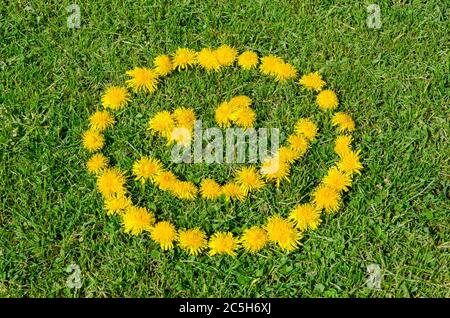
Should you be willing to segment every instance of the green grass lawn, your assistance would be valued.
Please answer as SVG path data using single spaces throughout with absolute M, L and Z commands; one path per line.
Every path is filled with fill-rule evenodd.
M 13 1 L 0 3 L 0 297 L 330 297 L 450 297 L 449 153 L 449 8 L 444 1 L 377 1 L 381 9 L 381 29 L 371 29 L 366 25 L 368 1 L 173 1 L 78 1 L 81 11 L 81 28 L 67 28 L 67 1 Z M 100 106 L 100 98 L 107 85 L 124 83 L 126 71 L 135 66 L 149 65 L 156 55 L 173 52 L 179 47 L 217 47 L 222 44 L 258 51 L 259 55 L 276 54 L 296 66 L 301 74 L 318 69 L 340 98 L 339 109 L 352 115 L 357 125 L 354 145 L 361 150 L 364 172 L 357 177 L 338 214 L 325 216 L 318 230 L 306 233 L 300 249 L 288 255 L 271 246 L 256 255 L 241 253 L 236 257 L 214 256 L 189 257 L 178 249 L 165 253 L 146 235 L 135 237 L 122 233 L 119 217 L 107 217 L 100 194 L 95 189 L 95 178 L 86 172 L 85 162 L 90 156 L 81 146 L 81 135 L 88 127 L 87 117 Z M 297 83 L 278 84 L 255 71 L 243 71 L 236 68 L 209 74 L 198 68 L 169 76 L 154 95 L 139 94 L 128 107 L 116 113 L 118 124 L 107 135 L 106 155 L 128 173 L 130 189 L 135 203 L 156 210 L 158 216 L 182 227 L 200 226 L 209 233 L 221 229 L 239 233 L 244 226 L 261 223 L 269 214 L 286 213 L 298 202 L 308 200 L 311 191 L 335 159 L 331 149 L 335 132 L 328 119 L 314 104 L 314 94 L 302 90 Z M 293 168 L 292 181 L 277 189 L 271 185 L 242 203 L 208 203 L 200 199 L 190 202 L 179 201 L 153 187 L 134 182 L 130 172 L 133 161 L 141 155 L 155 154 L 180 176 L 193 181 L 209 175 L 221 181 L 229 178 L 234 167 L 229 165 L 171 165 L 165 141 L 146 132 L 148 118 L 158 111 L 183 106 L 192 106 L 207 125 L 214 125 L 214 108 L 218 103 L 239 93 L 252 96 L 258 115 L 257 126 L 281 127 L 282 142 L 299 116 L 310 116 L 320 122 L 321 136 L 302 161 Z M 366 287 L 368 265 L 379 264 L 383 275 L 380 290 Z M 81 271 L 81 289 L 67 288 L 68 265 L 77 264 Z

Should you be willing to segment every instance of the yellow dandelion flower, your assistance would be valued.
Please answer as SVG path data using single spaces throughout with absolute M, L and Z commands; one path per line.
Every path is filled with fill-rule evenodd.
M 196 63 L 196 53 L 194 50 L 186 48 L 178 48 L 172 58 L 172 62 L 174 67 L 174 69 L 183 70 L 195 65 Z
M 99 153 L 92 155 L 92 157 L 86 162 L 87 170 L 91 173 L 98 174 L 106 168 L 107 168 L 108 163 L 108 159 L 103 154 Z
M 326 185 L 320 185 L 313 193 L 313 202 L 318 209 L 324 209 L 328 213 L 336 212 L 340 208 L 341 204 L 341 194 L 334 189 Z
M 259 60 L 258 56 L 255 52 L 251 51 L 246 51 L 239 55 L 238 60 L 238 65 L 243 68 L 243 69 L 248 70 L 257 66 Z
M 177 126 L 186 128 L 190 130 L 194 128 L 195 121 L 196 117 L 194 110 L 191 108 L 176 108 L 173 113 L 173 117 L 177 125 Z
M 211 179 L 203 179 L 200 185 L 200 190 L 202 198 L 211 200 L 216 199 L 222 194 L 221 188 L 220 186 L 215 180 Z
M 163 111 L 156 113 L 149 121 L 149 129 L 156 133 L 157 133 L 166 138 L 170 138 L 172 132 L 175 127 L 175 123 L 171 114 L 169 111 Z
M 150 230 L 150 234 L 152 239 L 157 243 L 158 243 L 163 251 L 173 249 L 174 245 L 174 242 L 177 238 L 177 233 L 176 229 L 174 225 L 167 221 L 162 221 L 154 225 Z
M 244 230 L 243 234 L 240 239 L 241 244 L 244 249 L 248 252 L 253 253 L 253 254 L 259 251 L 266 245 L 268 241 L 268 237 L 267 233 L 264 229 L 254 226 L 245 230 Z
M 280 160 L 279 156 L 274 156 L 271 158 L 269 158 L 263 161 L 263 163 L 260 169 L 260 172 L 267 181 L 272 181 L 276 182 L 276 186 L 279 187 L 281 181 L 289 181 L 289 177 L 290 167 L 288 162 Z
M 164 171 L 159 174 L 160 175 L 155 176 L 154 180 L 161 190 L 165 191 L 172 190 L 174 185 L 178 181 L 177 178 L 172 172 L 168 171 Z
M 104 108 L 110 108 L 114 110 L 122 108 L 126 106 L 130 100 L 129 95 L 129 94 L 126 88 L 122 87 L 114 86 L 112 86 L 107 88 L 104 94 L 101 99 L 102 100 L 102 104 Z
M 115 122 L 114 118 L 111 114 L 106 111 L 98 111 L 91 115 L 89 119 L 91 129 L 93 129 L 101 132 L 108 128 L 113 126 Z
M 297 72 L 296 68 L 292 65 L 288 63 L 279 63 L 281 64 L 277 64 L 275 72 L 275 79 L 278 81 L 284 81 L 292 79 L 295 79 L 297 76 Z
M 320 109 L 324 110 L 335 109 L 338 105 L 338 100 L 337 96 L 335 92 L 331 90 L 323 90 L 317 95 L 316 100 L 317 103 Z
M 143 157 L 138 160 L 134 162 L 132 167 L 132 171 L 135 176 L 137 181 L 138 180 L 144 183 L 146 179 L 153 181 L 155 177 L 163 171 L 163 167 L 161 163 L 158 159 L 147 157 Z
M 119 214 L 123 214 L 128 208 L 132 206 L 132 204 L 131 200 L 127 197 L 123 195 L 118 195 L 105 199 L 105 209 L 107 213 L 108 217 L 115 213 Z
M 83 134 L 83 144 L 84 148 L 90 151 L 97 151 L 104 147 L 105 141 L 104 137 L 101 133 L 96 130 L 90 129 Z
M 173 193 L 177 198 L 187 200 L 191 200 L 195 199 L 198 190 L 196 186 L 191 182 L 185 181 L 178 181 L 173 184 L 171 190 Z
M 352 183 L 352 180 L 350 175 L 351 174 L 342 172 L 336 167 L 331 167 L 328 171 L 326 176 L 323 179 L 323 184 L 324 184 L 336 190 L 337 191 L 348 191 Z
M 103 196 L 105 198 L 109 198 L 115 195 L 121 195 L 125 193 L 125 187 L 126 179 L 124 175 L 121 171 L 116 168 L 110 168 L 105 170 L 97 177 L 97 187 L 99 191 Z
M 166 76 L 172 72 L 173 68 L 173 66 L 170 57 L 167 55 L 158 55 L 154 60 L 154 70 L 157 75 L 162 77 Z
M 280 58 L 273 55 L 267 55 L 269 56 L 262 57 L 261 60 L 260 68 L 260 72 L 265 75 L 270 75 L 275 76 L 277 75 L 277 71 L 280 65 L 284 63 L 284 61 Z
M 135 67 L 135 68 L 125 73 L 132 78 L 126 81 L 128 87 L 133 88 L 133 91 L 137 92 L 141 90 L 147 91 L 147 92 L 151 93 L 155 92 L 157 87 L 158 81 L 158 74 L 154 70 L 144 67 Z
M 352 136 L 348 135 L 340 135 L 336 138 L 335 143 L 334 152 L 340 156 L 341 157 L 353 150 L 351 148 Z
M 204 232 L 198 228 L 183 230 L 179 231 L 178 238 L 178 245 L 190 255 L 197 256 L 202 250 L 206 248 L 207 245 L 206 236 Z
M 307 139 L 303 136 L 295 134 L 293 134 L 288 137 L 287 141 L 289 146 L 296 154 L 297 158 L 303 156 L 306 152 L 308 148 L 309 144 Z
M 197 54 L 197 63 L 201 66 L 207 71 L 219 71 L 222 65 L 219 62 L 216 51 L 211 50 L 213 49 L 208 48 L 204 48 L 199 52 Z
M 237 200 L 242 201 L 246 198 L 246 194 L 242 188 L 236 183 L 227 183 L 222 186 L 222 193 L 225 197 L 226 200 Z
M 308 229 L 314 230 L 318 228 L 318 227 L 321 222 L 320 215 L 320 210 L 312 204 L 300 204 L 295 207 L 290 213 L 288 218 L 294 222 L 297 228 L 301 231 L 305 231 Z
M 360 174 L 363 167 L 360 161 L 359 155 L 360 151 L 359 150 L 355 152 L 354 151 L 350 151 L 346 153 L 341 156 L 341 160 L 337 163 L 337 167 L 343 172 L 352 174 L 356 173 Z
M 296 123 L 295 128 L 295 132 L 300 135 L 302 135 L 308 139 L 309 141 L 313 141 L 318 133 L 318 129 L 316 125 L 310 120 L 305 118 L 302 118 Z
M 265 185 L 264 181 L 254 167 L 244 167 L 236 172 L 235 177 L 236 182 L 241 188 L 246 195 L 249 192 L 255 191 L 260 189 Z
M 221 127 L 226 128 L 231 126 L 231 122 L 235 117 L 234 115 L 235 111 L 235 107 L 234 107 L 227 102 L 223 102 L 216 108 L 215 113 L 215 119 L 217 124 Z
M 282 250 L 289 252 L 295 250 L 298 246 L 302 237 L 301 233 L 295 228 L 293 223 L 285 219 L 278 215 L 270 216 L 265 227 L 268 237 L 269 241 L 276 243 Z
M 293 148 L 285 147 L 284 146 L 279 148 L 276 155 L 279 158 L 280 162 L 288 163 L 290 164 L 294 162 L 298 157 L 298 152 L 292 149 Z
M 234 257 L 237 255 L 236 250 L 239 246 L 238 239 L 234 238 L 232 233 L 228 232 L 217 232 L 212 235 L 209 241 L 208 245 L 210 250 L 209 254 L 210 256 L 217 255 L 221 255 L 226 254 Z
M 244 128 L 249 128 L 253 127 L 256 120 L 256 113 L 252 108 L 248 107 L 244 107 L 239 109 L 235 112 L 235 117 L 236 119 L 234 121 L 237 126 Z
M 310 90 L 314 90 L 318 92 L 326 85 L 326 83 L 322 78 L 322 77 L 319 72 L 314 72 L 307 74 L 303 75 L 299 81 L 299 83 L 307 89 Z
M 150 212 L 144 207 L 140 207 L 130 206 L 125 212 L 122 216 L 122 224 L 124 228 L 124 233 L 129 233 L 136 236 L 140 234 L 144 231 L 150 231 L 153 224 L 154 224 L 155 220 L 154 214 Z
M 174 141 L 175 142 L 179 145 L 184 146 L 186 147 L 190 145 L 192 137 L 191 133 L 192 129 L 189 129 L 185 127 L 176 127 L 171 133 L 169 139 L 169 144 Z
M 228 103 L 235 109 L 242 108 L 248 108 L 252 103 L 252 102 L 251 98 L 245 95 L 239 95 L 231 98 Z
M 229 66 L 233 64 L 236 59 L 237 55 L 237 50 L 234 48 L 228 45 L 222 45 L 216 50 L 216 54 L 218 62 L 223 66 Z
M 336 113 L 335 113 L 332 119 L 332 125 L 334 126 L 338 126 L 340 132 L 344 131 L 348 131 L 350 132 L 355 130 L 355 123 L 350 115 L 347 114 L 342 112 L 338 112 Z

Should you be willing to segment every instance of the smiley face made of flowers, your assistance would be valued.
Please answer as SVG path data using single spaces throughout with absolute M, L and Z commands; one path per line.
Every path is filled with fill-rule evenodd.
M 304 231 L 316 229 L 321 222 L 321 213 L 334 213 L 341 207 L 343 194 L 350 189 L 354 175 L 359 174 L 363 167 L 360 161 L 359 151 L 352 149 L 352 134 L 356 125 L 349 114 L 333 111 L 339 106 L 336 92 L 324 88 L 326 83 L 317 71 L 301 76 L 298 82 L 304 89 L 316 92 L 316 103 L 319 109 L 331 115 L 332 125 L 337 127 L 338 134 L 334 142 L 334 151 L 339 158 L 312 192 L 310 201 L 292 207 L 285 217 L 279 214 L 270 216 L 263 225 L 256 225 L 240 230 L 240 235 L 236 236 L 230 232 L 207 233 L 200 228 L 178 228 L 171 222 L 158 219 L 154 211 L 134 205 L 127 190 L 127 178 L 125 172 L 109 165 L 109 159 L 100 152 L 105 145 L 104 131 L 113 127 L 116 121 L 113 112 L 127 106 L 131 99 L 131 93 L 153 93 L 157 90 L 158 84 L 173 72 L 185 71 L 193 67 L 200 67 L 209 72 L 216 72 L 228 67 L 239 67 L 245 70 L 258 68 L 262 75 L 270 77 L 279 82 L 297 79 L 296 67 L 271 54 L 260 58 L 255 52 L 248 51 L 238 54 L 237 50 L 227 45 L 215 49 L 205 48 L 197 52 L 187 48 L 181 48 L 171 55 L 161 55 L 154 58 L 153 68 L 137 67 L 125 73 L 130 77 L 124 86 L 109 86 L 101 98 L 103 109 L 96 112 L 89 117 L 89 129 L 83 133 L 83 147 L 92 154 L 86 165 L 89 172 L 95 175 L 97 188 L 104 200 L 104 208 L 107 214 L 119 216 L 125 232 L 135 236 L 146 232 L 164 251 L 177 247 L 190 255 L 197 255 L 207 250 L 210 255 L 226 254 L 234 257 L 239 250 L 255 254 L 270 243 L 289 253 L 299 247 Z M 135 160 L 131 172 L 137 180 L 151 185 L 181 200 L 216 200 L 220 198 L 239 202 L 245 200 L 252 192 L 256 192 L 270 183 L 277 185 L 291 178 L 290 167 L 305 154 L 318 133 L 318 126 L 308 118 L 299 118 L 293 133 L 287 137 L 287 143 L 259 166 L 244 166 L 234 171 L 234 179 L 221 184 L 212 178 L 205 178 L 198 183 L 182 180 L 164 166 L 158 158 L 142 157 Z M 149 131 L 171 142 L 184 144 L 190 141 L 190 134 L 175 133 L 181 131 L 191 132 L 197 115 L 191 108 L 177 108 L 171 112 L 162 110 L 149 119 Z M 215 120 L 220 127 L 239 126 L 245 128 L 253 127 L 256 117 L 251 98 L 242 95 L 223 102 L 215 109 Z

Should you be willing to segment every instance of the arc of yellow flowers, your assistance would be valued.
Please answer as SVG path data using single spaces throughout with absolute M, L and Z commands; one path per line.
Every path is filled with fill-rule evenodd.
M 304 156 L 308 149 L 311 141 L 315 139 L 317 132 L 317 126 L 307 119 L 300 119 L 296 126 L 296 133 L 290 135 L 287 139 L 287 145 L 279 148 L 276 154 L 265 161 L 258 172 L 254 166 L 248 166 L 235 171 L 235 176 L 234 180 L 229 181 L 222 185 L 213 179 L 209 178 L 200 180 L 200 189 L 197 188 L 195 184 L 189 181 L 181 181 L 170 171 L 164 168 L 162 164 L 158 159 L 150 157 L 143 157 L 135 161 L 133 165 L 132 171 L 136 178 L 142 182 L 150 181 L 155 184 L 163 191 L 167 191 L 179 199 L 183 199 L 192 200 L 196 198 L 198 189 L 202 198 L 212 200 L 218 199 L 222 194 L 228 200 L 238 200 L 242 201 L 249 193 L 262 189 L 266 183 L 265 181 L 274 181 L 279 187 L 280 181 L 289 179 L 289 173 L 290 165 Z M 156 118 L 163 117 L 162 112 L 152 117 L 151 122 Z M 168 131 L 173 131 L 174 124 L 169 126 Z M 163 136 L 165 129 L 157 129 Z M 169 121 L 165 118 L 160 118 L 166 123 Z M 153 128 L 160 127 L 153 122 Z M 187 130 L 193 127 L 184 126 Z

